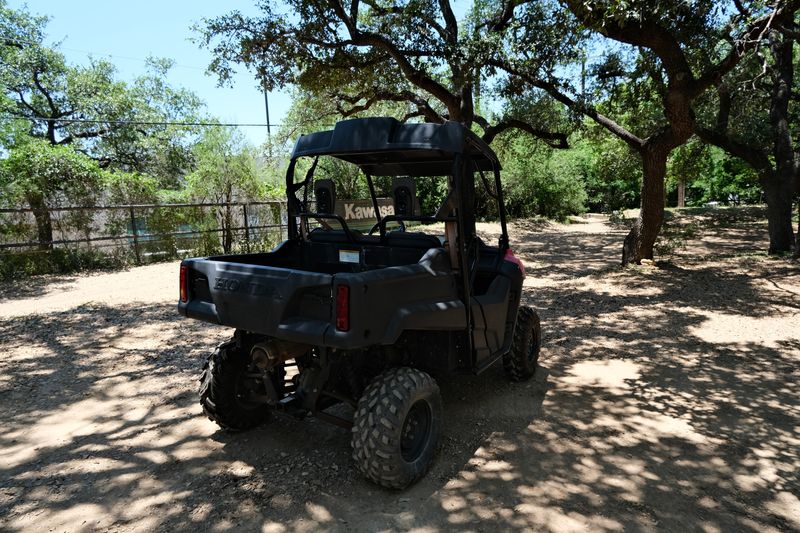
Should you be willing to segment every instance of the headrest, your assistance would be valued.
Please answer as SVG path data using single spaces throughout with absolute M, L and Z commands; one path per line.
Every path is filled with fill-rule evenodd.
M 314 187 L 314 191 L 316 203 L 316 212 L 322 214 L 333 214 L 336 206 L 336 195 L 334 182 L 330 179 L 321 179 L 315 181 Z
M 397 177 L 392 179 L 392 194 L 394 201 L 394 209 L 395 215 L 404 216 L 411 216 L 415 215 L 416 196 L 416 185 L 413 179 L 406 177 Z

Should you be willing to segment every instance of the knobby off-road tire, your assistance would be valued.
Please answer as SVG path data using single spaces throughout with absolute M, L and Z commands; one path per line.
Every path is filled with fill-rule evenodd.
M 203 368 L 199 388 L 200 403 L 205 414 L 222 428 L 229 431 L 241 431 L 259 426 L 268 420 L 270 411 L 267 405 L 248 403 L 242 396 L 241 391 L 242 375 L 247 371 L 250 360 L 249 354 L 237 349 L 235 342 L 228 342 L 219 346 L 209 357 Z
M 508 377 L 513 381 L 524 381 L 529 379 L 534 375 L 538 360 L 541 346 L 541 329 L 539 316 L 531 307 L 521 306 L 518 311 L 514 332 L 514 336 L 511 349 L 503 358 L 503 367 Z
M 402 489 L 421 478 L 427 471 L 433 459 L 441 436 L 442 404 L 438 386 L 429 375 L 417 369 L 403 367 L 389 370 L 375 378 L 367 387 L 359 400 L 352 430 L 353 457 L 358 468 L 368 479 L 386 488 Z

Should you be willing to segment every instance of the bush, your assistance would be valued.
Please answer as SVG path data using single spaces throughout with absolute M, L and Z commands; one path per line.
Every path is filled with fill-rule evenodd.
M 628 209 L 639 207 L 642 173 L 641 158 L 622 142 L 610 136 L 595 134 L 586 141 L 593 156 L 591 171 L 586 174 L 587 207 L 593 212 L 611 213 Z
M 500 153 L 504 167 L 503 177 L 505 193 L 505 202 L 509 215 L 516 217 L 529 217 L 539 215 L 555 220 L 564 221 L 570 215 L 576 215 L 585 212 L 585 203 L 587 198 L 584 185 L 591 167 L 590 159 L 587 152 L 583 151 L 568 152 L 539 148 L 528 139 L 519 137 Z
M 46 274 L 61 274 L 92 270 L 117 270 L 123 268 L 129 264 L 129 260 L 124 253 L 107 254 L 94 250 L 82 250 L 57 248 L 50 251 L 35 250 L 20 252 L 5 252 L 0 255 L 0 280 L 9 281 L 30 276 Z

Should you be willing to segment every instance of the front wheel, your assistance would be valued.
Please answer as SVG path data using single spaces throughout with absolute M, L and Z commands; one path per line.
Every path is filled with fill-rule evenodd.
M 512 346 L 509 352 L 503 356 L 503 367 L 508 377 L 513 381 L 525 381 L 534 375 L 538 360 L 541 346 L 541 329 L 539 317 L 535 310 L 526 306 L 521 306 L 518 310 Z
M 403 367 L 390 370 L 378 376 L 368 385 L 360 399 L 355 413 L 352 438 L 353 457 L 359 470 L 370 480 L 387 488 L 402 489 L 421 478 L 431 465 L 441 435 L 442 403 L 438 386 L 428 374 L 414 368 Z

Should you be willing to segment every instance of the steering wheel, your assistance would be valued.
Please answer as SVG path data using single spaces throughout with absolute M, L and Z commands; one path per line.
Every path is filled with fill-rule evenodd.
M 401 231 L 405 232 L 406 231 L 406 227 L 403 221 L 399 219 L 396 219 L 391 221 L 396 222 L 397 222 L 399 226 Z M 368 234 L 369 235 L 373 235 L 374 232 L 380 228 L 380 222 L 378 222 L 371 228 Z

